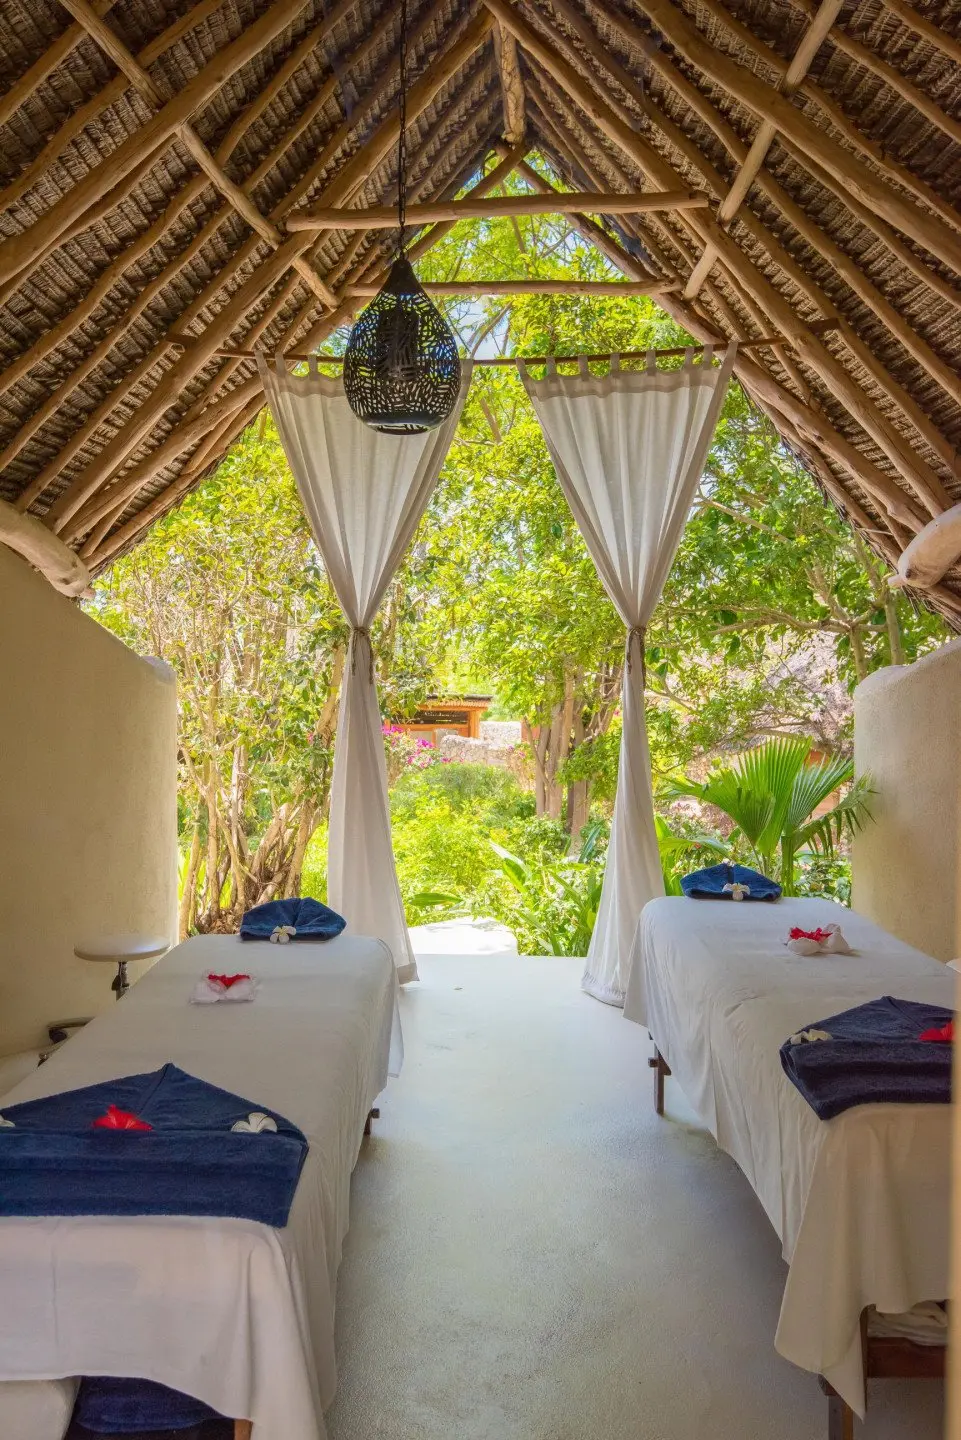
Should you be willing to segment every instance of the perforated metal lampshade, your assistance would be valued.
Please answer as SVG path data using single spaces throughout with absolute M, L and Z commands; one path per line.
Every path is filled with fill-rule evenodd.
M 426 295 L 405 255 L 398 256 L 380 293 L 361 313 L 352 330 L 346 351 L 343 375 L 346 395 L 352 410 L 363 422 L 380 431 L 402 434 L 418 433 L 435 428 L 449 416 L 457 399 L 462 374 L 455 339 L 444 318 Z

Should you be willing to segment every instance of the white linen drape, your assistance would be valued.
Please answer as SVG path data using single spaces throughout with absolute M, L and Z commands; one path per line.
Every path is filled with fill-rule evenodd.
M 729 346 L 716 366 L 709 348 L 698 365 L 691 351 L 681 369 L 658 372 L 654 352 L 649 353 L 644 371 L 621 371 L 615 355 L 608 376 L 591 376 L 584 361 L 577 376 L 560 375 L 552 364 L 543 380 L 521 372 L 555 465 L 558 478 L 605 588 L 627 628 L 622 697 L 622 737 L 611 836 L 599 910 L 582 983 L 587 993 L 609 1004 L 623 1005 L 632 939 L 642 907 L 664 890 L 654 823 L 650 757 L 644 711 L 644 631 L 662 591 L 690 509 L 734 361 L 735 345 Z
M 369 628 L 423 513 L 453 438 L 470 380 L 470 365 L 464 366 L 459 400 L 447 422 L 431 432 L 401 436 L 374 431 L 355 417 L 345 397 L 342 380 L 321 376 L 314 361 L 307 376 L 290 375 L 281 359 L 275 368 L 259 361 L 268 401 L 330 581 L 353 632 L 341 695 L 330 803 L 328 862 L 328 902 L 347 919 L 353 933 L 377 936 L 391 948 L 401 983 L 417 978 L 393 858 L 382 722 L 374 675 Z

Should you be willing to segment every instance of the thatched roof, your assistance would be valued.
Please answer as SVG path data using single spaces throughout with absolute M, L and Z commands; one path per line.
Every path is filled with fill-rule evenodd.
M 507 138 L 506 170 L 531 148 L 543 154 L 573 190 L 704 189 L 711 208 L 578 221 L 632 277 L 670 283 L 658 300 L 697 337 L 786 335 L 785 346 L 743 354 L 740 379 L 848 516 L 892 562 L 928 520 L 960 500 L 961 212 L 961 8 L 882 0 L 411 0 L 411 187 L 416 198 L 450 197 Z M 255 364 L 216 351 L 315 347 L 360 305 L 343 287 L 379 275 L 392 240 L 390 231 L 287 233 L 283 217 L 294 208 L 389 202 L 395 189 L 398 5 L 383 0 L 0 0 L 0 368 L 0 497 L 39 518 L 97 570 L 128 545 L 211 467 L 263 402 Z M 950 578 L 930 595 L 947 614 L 961 618 L 961 585 Z

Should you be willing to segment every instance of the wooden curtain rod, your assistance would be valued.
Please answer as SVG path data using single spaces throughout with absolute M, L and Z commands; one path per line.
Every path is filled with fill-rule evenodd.
M 707 193 L 693 190 L 673 190 L 660 192 L 614 193 L 592 192 L 584 193 L 552 192 L 548 195 L 529 194 L 478 199 L 469 196 L 451 201 L 414 203 L 406 207 L 406 224 L 412 228 L 431 223 L 453 222 L 463 219 L 485 219 L 547 214 L 567 214 L 585 212 L 608 214 L 634 214 L 654 211 L 700 209 L 711 205 Z M 388 205 L 366 208 L 323 208 L 291 212 L 284 221 L 287 232 L 333 229 L 345 230 L 388 229 L 397 227 L 397 209 Z
M 690 352 L 699 353 L 709 349 L 724 349 L 728 340 L 719 340 L 708 344 L 697 343 L 692 345 L 638 351 L 612 352 L 550 356 L 503 356 L 474 359 L 473 364 L 477 366 L 510 366 L 519 364 L 544 365 L 551 359 L 557 364 L 573 364 L 585 360 L 589 363 L 608 363 L 616 352 L 622 361 L 644 360 L 650 352 L 659 358 L 683 357 Z M 300 363 L 314 360 L 322 364 L 341 365 L 344 359 L 344 355 L 330 355 L 294 351 L 285 353 L 280 358 L 287 362 Z M 791 344 L 790 337 L 778 335 L 738 341 L 739 350 L 747 350 Z M 214 353 L 220 357 L 234 359 L 258 359 L 261 355 L 270 362 L 277 359 L 259 351 L 222 348 Z M 840 322 L 836 320 L 822 320 L 813 322 L 805 328 L 818 336 L 839 328 Z

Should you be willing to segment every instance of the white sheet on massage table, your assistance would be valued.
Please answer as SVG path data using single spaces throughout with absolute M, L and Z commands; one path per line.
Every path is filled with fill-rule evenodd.
M 279 1230 L 248 1220 L 181 1217 L 0 1218 L 0 1380 L 103 1374 L 146 1377 L 194 1395 L 228 1416 L 254 1419 L 254 1440 L 323 1440 L 323 1412 L 335 1391 L 334 1328 L 335 1281 L 348 1221 L 350 1179 L 368 1110 L 401 1060 L 395 968 L 387 947 L 377 940 L 345 935 L 329 942 L 276 945 L 227 937 L 197 937 L 172 950 L 119 1004 L 86 1027 L 34 1075 L 3 1097 L 6 1104 L 156 1068 L 168 1062 L 292 1119 L 311 1143 L 286 1228 Z M 206 970 L 231 973 L 243 968 L 262 980 L 258 998 L 250 1004 L 188 1005 L 195 980 Z
M 653 900 L 643 910 L 634 943 L 624 1016 L 646 1026 L 697 1113 L 746 1174 L 780 1238 L 788 1272 L 775 1344 L 781 1355 L 802 1367 L 825 1375 L 860 1415 L 865 1405 L 858 1317 L 867 1305 L 898 1314 L 920 1301 L 947 1296 L 951 1130 L 949 1106 L 875 1104 L 857 1107 L 822 1123 L 782 1071 L 778 1051 L 797 1029 L 884 994 L 952 1007 L 955 978 L 937 961 L 905 944 L 856 913 L 821 899 L 783 899 L 775 904 L 697 901 L 672 897 Z M 839 922 L 855 956 L 796 957 L 782 944 L 795 924 L 809 930 Z

